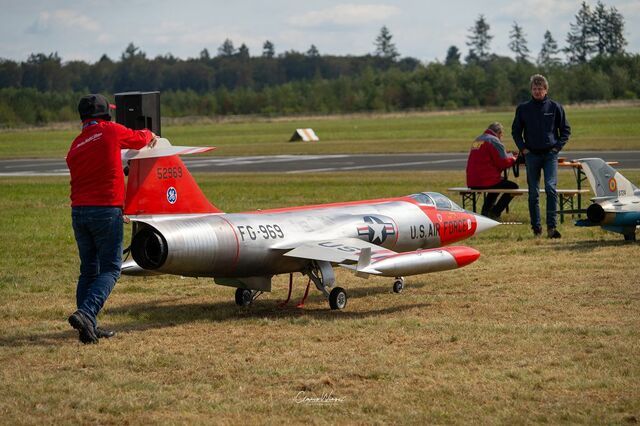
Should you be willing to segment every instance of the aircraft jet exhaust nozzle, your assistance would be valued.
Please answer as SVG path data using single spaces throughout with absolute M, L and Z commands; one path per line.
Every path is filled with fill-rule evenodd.
M 134 260 L 142 269 L 184 276 L 212 276 L 214 271 L 221 274 L 230 272 L 237 259 L 238 245 L 234 232 L 228 223 L 216 216 L 200 216 L 176 220 L 155 221 L 148 223 L 139 221 L 140 227 L 132 238 L 131 253 Z
M 607 215 L 603 208 L 600 204 L 594 203 L 587 208 L 587 217 L 592 223 L 598 224 L 604 221 Z
M 139 232 L 133 237 L 131 247 L 132 257 L 137 264 L 144 269 L 151 270 L 156 270 L 164 265 L 168 255 L 167 242 L 160 232 L 153 228 L 147 227 Z

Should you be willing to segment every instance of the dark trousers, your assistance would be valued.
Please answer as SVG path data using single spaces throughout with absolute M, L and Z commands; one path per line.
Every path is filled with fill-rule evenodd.
M 554 152 L 540 153 L 528 152 L 526 156 L 527 181 L 529 190 L 529 208 L 531 224 L 532 228 L 541 228 L 541 217 L 539 203 L 539 189 L 541 174 L 544 173 L 544 185 L 546 197 L 546 223 L 548 228 L 555 228 L 557 224 L 557 211 L 558 197 L 556 189 L 557 185 L 557 180 L 558 154 Z
M 490 214 L 494 216 L 500 216 L 503 211 L 507 208 L 514 196 L 509 194 L 502 194 L 497 203 L 495 202 L 500 194 L 496 193 L 487 193 L 482 207 L 481 214 L 487 216 Z M 517 183 L 504 179 L 503 180 L 494 185 L 485 187 L 471 187 L 471 189 L 519 189 Z
M 121 208 L 111 207 L 87 207 L 72 207 L 72 223 L 80 259 L 80 274 L 77 285 L 76 294 L 77 309 L 81 311 L 96 325 L 96 317 L 102 308 L 120 275 L 123 234 L 123 217 Z

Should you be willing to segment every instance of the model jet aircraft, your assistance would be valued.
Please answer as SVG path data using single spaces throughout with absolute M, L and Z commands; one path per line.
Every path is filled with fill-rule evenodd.
M 604 230 L 623 234 L 625 241 L 636 241 L 636 228 L 640 223 L 640 190 L 621 174 L 603 160 L 599 158 L 578 159 L 596 197 L 590 199 L 593 203 L 586 209 L 587 219 L 578 220 L 575 225 L 582 226 L 601 226 Z
M 241 213 L 224 213 L 208 201 L 178 155 L 208 151 L 213 148 L 171 146 L 167 139 L 160 139 L 155 147 L 123 151 L 123 158 L 129 161 L 129 169 L 125 211 L 133 223 L 131 249 L 132 259 L 123 264 L 122 273 L 132 275 L 168 274 L 197 277 L 213 277 L 217 284 L 236 287 L 236 304 L 247 305 L 263 292 L 270 292 L 272 276 L 279 274 L 290 274 L 289 297 L 291 293 L 292 273 L 299 272 L 306 275 L 327 298 L 332 309 L 343 309 L 347 301 L 346 290 L 335 285 L 334 265 L 350 269 L 359 277 L 377 275 L 395 278 L 393 290 L 400 293 L 404 286 L 404 276 L 455 269 L 473 262 L 481 255 L 476 249 L 460 246 L 440 247 L 459 241 L 496 226 L 498 222 L 464 210 L 440 193 L 428 192 L 401 197 L 252 211 Z

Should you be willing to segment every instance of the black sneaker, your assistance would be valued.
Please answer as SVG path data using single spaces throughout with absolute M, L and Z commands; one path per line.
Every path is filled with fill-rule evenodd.
M 553 239 L 557 239 L 561 238 L 561 234 L 559 232 L 556 228 L 548 228 L 547 233 L 548 238 Z
M 99 327 L 95 327 L 95 333 L 98 338 L 110 338 L 115 336 L 117 332 Z
M 98 338 L 96 335 L 94 327 L 92 323 L 88 317 L 80 311 L 75 311 L 68 319 L 69 324 L 75 329 L 79 331 L 79 340 L 84 344 L 91 344 L 98 343 Z
M 535 237 L 540 237 L 542 234 L 542 228 L 540 227 L 532 227 L 532 230 Z

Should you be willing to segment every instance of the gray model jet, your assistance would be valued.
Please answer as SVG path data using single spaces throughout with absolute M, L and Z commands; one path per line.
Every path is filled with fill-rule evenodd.
M 636 241 L 636 229 L 640 222 L 640 190 L 621 174 L 603 160 L 599 158 L 578 159 L 596 197 L 590 199 L 593 203 L 586 209 L 587 219 L 575 222 L 579 226 L 601 226 L 604 230 L 623 234 L 625 241 Z
M 178 155 L 202 152 L 212 148 L 173 147 L 164 139 L 160 139 L 154 148 L 144 148 L 138 151 L 126 150 L 122 157 L 130 162 L 125 210 L 133 223 L 131 249 L 132 260 L 123 263 L 122 272 L 131 275 L 168 274 L 197 277 L 213 277 L 217 284 L 236 287 L 236 303 L 247 306 L 262 292 L 270 290 L 273 275 L 298 272 L 307 275 L 316 286 L 328 299 L 332 309 L 343 309 L 348 297 L 343 288 L 335 286 L 334 265 L 352 269 L 357 276 L 381 275 L 395 278 L 393 290 L 399 293 L 404 287 L 404 276 L 454 269 L 464 266 L 478 259 L 480 253 L 472 248 L 460 246 L 440 247 L 459 241 L 496 226 L 498 222 L 464 210 L 440 193 L 427 192 L 401 197 L 274 209 L 228 214 L 222 212 L 207 200 Z

